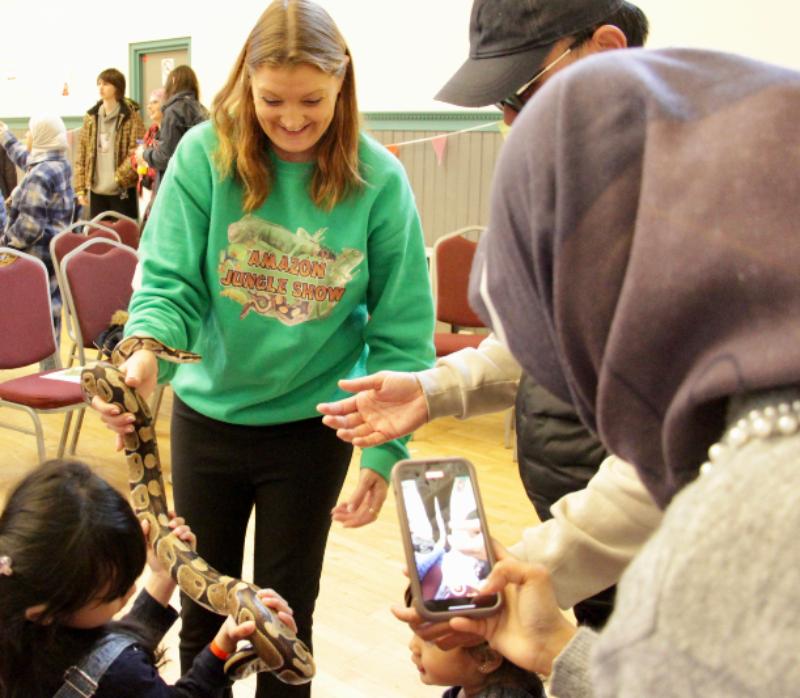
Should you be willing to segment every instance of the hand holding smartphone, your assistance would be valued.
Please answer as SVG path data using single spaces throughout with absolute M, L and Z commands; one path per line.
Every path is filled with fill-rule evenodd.
M 456 616 L 480 617 L 494 613 L 502 606 L 501 594 L 480 595 L 478 591 L 495 562 L 474 468 L 467 460 L 460 458 L 441 458 L 437 459 L 399 461 L 393 469 L 392 480 L 415 608 L 423 618 L 436 621 Z

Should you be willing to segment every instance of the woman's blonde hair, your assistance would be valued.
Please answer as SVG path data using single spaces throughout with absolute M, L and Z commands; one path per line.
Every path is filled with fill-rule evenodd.
M 329 209 L 363 184 L 358 160 L 359 120 L 352 61 L 346 42 L 328 13 L 310 0 L 274 0 L 260 17 L 250 34 L 225 85 L 212 102 L 212 119 L 219 137 L 219 147 L 215 155 L 216 164 L 222 176 L 235 175 L 244 185 L 243 209 L 249 213 L 261 206 L 269 195 L 275 174 L 268 152 L 270 142 L 257 120 L 251 89 L 251 75 L 264 64 L 273 67 L 311 65 L 329 75 L 344 78 L 331 123 L 317 144 L 316 165 L 310 186 L 310 195 L 316 205 Z

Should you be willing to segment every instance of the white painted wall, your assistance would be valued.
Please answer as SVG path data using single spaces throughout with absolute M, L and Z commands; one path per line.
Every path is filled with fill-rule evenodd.
M 97 98 L 95 76 L 104 68 L 114 66 L 128 74 L 128 43 L 192 36 L 192 64 L 198 74 L 205 104 L 209 102 L 224 80 L 252 25 L 268 2 L 264 0 L 231 0 L 208 3 L 191 0 L 163 0 L 142 7 L 138 15 L 128 7 L 105 0 L 0 0 L 3 36 L 0 46 L 0 117 L 26 116 L 39 111 L 55 111 L 63 115 L 81 115 Z M 469 11 L 473 0 L 320 0 L 338 23 L 353 51 L 361 109 L 368 111 L 406 111 L 453 110 L 451 106 L 433 101 L 432 96 L 467 56 Z M 795 0 L 771 0 L 735 2 L 728 0 L 638 0 L 653 24 L 649 47 L 685 45 L 731 51 L 800 69 L 800 55 L 796 36 L 800 22 L 800 4 Z M 70 95 L 62 96 L 64 83 L 68 83 Z

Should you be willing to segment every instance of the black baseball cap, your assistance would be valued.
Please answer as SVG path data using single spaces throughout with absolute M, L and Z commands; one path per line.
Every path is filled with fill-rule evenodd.
M 439 92 L 434 99 L 465 107 L 476 107 L 494 104 L 518 89 L 536 73 L 549 51 L 558 40 L 594 26 L 618 10 L 623 4 L 623 0 L 474 0 L 470 23 L 470 54 L 468 59 Z

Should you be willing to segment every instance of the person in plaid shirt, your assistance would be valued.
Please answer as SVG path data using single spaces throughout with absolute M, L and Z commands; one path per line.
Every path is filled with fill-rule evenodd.
M 32 254 L 44 262 L 49 272 L 54 325 L 57 337 L 60 330 L 61 298 L 49 250 L 51 238 L 71 222 L 74 204 L 74 195 L 71 182 L 72 172 L 66 153 L 67 145 L 66 129 L 61 117 L 47 115 L 31 118 L 26 138 L 27 147 L 18 141 L 4 123 L 0 122 L 0 142 L 10 158 L 25 174 L 21 182 L 12 193 L 7 214 L 7 221 L 0 234 L 0 246 L 8 246 Z

